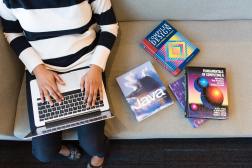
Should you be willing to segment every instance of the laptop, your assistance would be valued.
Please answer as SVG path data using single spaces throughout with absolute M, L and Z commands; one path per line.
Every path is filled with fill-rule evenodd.
M 115 116 L 109 111 L 109 104 L 103 83 L 103 97 L 102 101 L 98 94 L 95 104 L 95 106 L 87 107 L 87 103 L 84 100 L 85 93 L 80 91 L 80 82 L 83 75 L 89 71 L 89 67 L 79 69 L 73 70 L 68 72 L 59 74 L 60 77 L 64 80 L 65 84 L 64 86 L 58 85 L 60 91 L 64 97 L 64 101 L 60 104 L 52 98 L 54 105 L 50 106 L 49 102 L 46 101 L 42 103 L 38 86 L 36 79 L 30 80 L 30 87 L 32 104 L 35 127 L 35 130 L 31 130 L 31 132 L 23 138 L 26 139 L 56 132 L 88 124 L 112 118 Z

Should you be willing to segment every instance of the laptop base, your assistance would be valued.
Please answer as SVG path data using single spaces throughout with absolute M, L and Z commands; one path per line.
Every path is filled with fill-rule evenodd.
M 39 127 L 34 130 L 31 130 L 31 132 L 23 138 L 25 139 L 29 139 L 31 138 L 40 136 L 53 133 L 56 132 L 65 130 L 77 127 L 84 125 L 93 123 L 112 118 L 115 116 L 108 110 L 109 111 L 105 111 L 101 112 L 99 111 L 91 113 L 78 116 L 74 118 L 67 119 L 58 121 L 51 123 L 46 124 L 45 126 Z M 94 116 L 91 116 L 92 115 Z

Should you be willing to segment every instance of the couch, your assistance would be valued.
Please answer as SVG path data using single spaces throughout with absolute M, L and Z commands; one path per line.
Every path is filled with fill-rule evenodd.
M 158 0 L 154 1 L 146 0 L 112 0 L 114 10 L 119 22 L 120 30 L 118 38 L 107 63 L 106 72 L 107 80 L 106 78 L 107 91 L 112 111 L 117 118 L 106 121 L 105 134 L 111 138 L 116 139 L 170 138 L 212 138 L 235 137 L 252 137 L 252 77 L 251 73 L 252 61 L 252 12 L 251 8 L 252 2 L 249 0 L 210 0 Z M 227 120 L 210 120 L 199 128 L 192 128 L 190 124 L 184 116 L 177 103 L 163 110 L 151 117 L 141 122 L 137 122 L 130 110 L 115 80 L 116 77 L 136 66 L 150 60 L 159 74 L 162 80 L 166 86 L 180 77 L 183 73 L 176 77 L 161 68 L 143 49 L 139 47 L 139 43 L 149 31 L 151 31 L 162 19 L 168 19 L 173 26 L 175 27 L 191 41 L 200 48 L 201 52 L 190 64 L 197 66 L 219 66 L 227 68 L 227 74 L 229 94 L 230 112 L 230 118 Z M 25 94 L 25 86 L 24 67 L 10 48 L 3 37 L 2 33 L 0 33 L 0 76 L 1 80 L 0 87 L 0 139 L 15 140 L 23 140 L 23 137 L 30 131 L 29 126 Z M 71 130 L 64 132 L 63 139 L 76 139 L 76 133 Z

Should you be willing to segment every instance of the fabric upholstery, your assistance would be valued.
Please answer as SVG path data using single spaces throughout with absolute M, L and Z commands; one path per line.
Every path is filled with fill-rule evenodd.
M 26 94 L 26 85 L 25 87 L 26 82 L 26 78 L 24 76 L 22 83 L 19 98 L 18 97 L 17 110 L 15 119 L 15 123 L 14 136 L 15 136 L 19 138 L 22 138 L 27 135 L 30 131 L 28 115 L 27 107 Z
M 157 0 L 153 1 L 149 0 L 112 0 L 114 10 L 117 17 L 119 21 L 149 20 L 160 20 L 164 19 L 175 20 L 216 20 L 239 19 L 252 19 L 252 14 L 251 10 L 252 0 L 189 0 Z
M 13 137 L 13 132 L 12 135 L 0 135 L 0 140 L 4 140 L 13 141 L 21 140 L 20 139 L 14 136 Z
M 227 68 L 227 75 L 229 94 L 230 119 L 223 121 L 211 120 L 198 129 L 191 128 L 190 123 L 184 118 L 184 114 L 176 103 L 142 122 L 138 123 L 132 114 L 115 80 L 117 76 L 148 60 L 152 60 L 154 65 L 166 86 L 171 82 L 177 79 L 161 68 L 158 63 L 149 56 L 144 50 L 139 47 L 139 41 L 152 29 L 160 22 L 142 21 L 138 22 L 124 22 L 120 24 L 120 35 L 116 46 L 107 66 L 108 78 L 108 88 L 107 92 L 110 98 L 112 110 L 117 118 L 111 120 L 107 122 L 107 133 L 114 138 L 130 139 L 139 138 L 175 138 L 220 137 L 250 137 L 252 133 L 251 113 L 252 109 L 252 75 L 250 75 L 252 63 L 250 60 L 252 49 L 252 21 L 179 21 L 171 22 L 177 29 L 201 49 L 200 54 L 194 59 L 190 65 L 203 66 L 218 66 Z
M 138 45 L 142 38 L 160 22 L 157 21 L 120 22 L 120 34 L 107 63 L 106 76 L 107 92 L 110 102 L 112 112 L 115 114 L 116 118 L 106 121 L 105 133 L 111 138 L 121 139 L 158 138 L 184 138 L 239 137 L 252 137 L 252 125 L 251 121 L 252 113 L 252 105 L 251 101 L 252 97 L 252 77 L 250 68 L 252 65 L 250 59 L 252 51 L 252 20 L 243 21 L 171 21 L 170 23 L 174 26 L 201 50 L 198 56 L 194 59 L 190 65 L 201 66 L 218 66 L 227 68 L 227 76 L 229 91 L 230 119 L 222 121 L 213 120 L 209 121 L 199 128 L 193 129 L 176 102 L 172 106 L 165 109 L 145 120 L 141 122 L 137 122 L 129 108 L 115 80 L 116 77 L 141 64 L 150 59 L 165 85 L 168 86 L 168 83 L 175 81 L 179 77 L 174 77 L 168 72 L 162 69 L 160 65 Z M 20 102 L 17 111 L 15 130 L 15 136 L 22 138 L 29 130 L 25 104 L 24 102 Z M 64 137 L 66 139 L 76 139 L 76 133 L 67 130 Z M 22 91 L 19 100 L 24 101 L 24 91 Z
M 21 64 L 17 58 L 17 56 L 12 52 L 4 38 L 2 31 L 2 27 L 0 25 L 0 77 L 1 81 L 0 86 L 0 134 L 4 136 L 5 135 L 12 136 L 13 134 L 14 124 L 15 120 L 16 106 L 19 93 L 20 89 L 23 72 L 24 67 Z

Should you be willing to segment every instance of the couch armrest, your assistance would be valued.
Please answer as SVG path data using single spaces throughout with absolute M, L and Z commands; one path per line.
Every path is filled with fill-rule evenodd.
M 18 97 L 20 91 L 21 83 L 24 73 L 24 67 L 21 62 L 18 58 L 10 48 L 8 43 L 6 41 L 2 32 L 2 28 L 0 25 L 0 81 L 1 79 L 0 86 L 0 135 L 13 135 L 14 124 Z

